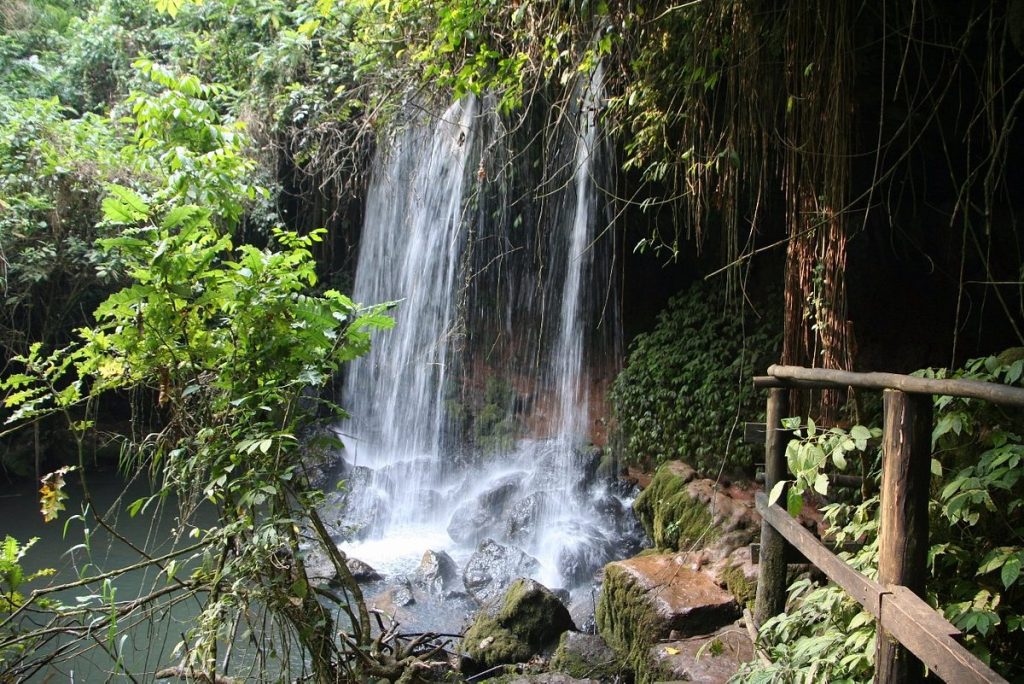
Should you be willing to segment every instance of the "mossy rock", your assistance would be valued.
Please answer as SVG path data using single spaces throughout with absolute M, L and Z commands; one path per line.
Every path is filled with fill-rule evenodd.
M 732 596 L 718 587 L 706 575 L 679 564 L 677 554 L 640 556 L 608 564 L 605 568 L 605 577 L 595 616 L 599 632 L 606 642 L 635 674 L 637 682 L 643 684 L 658 677 L 650 666 L 649 649 L 656 641 L 667 637 L 674 631 L 684 636 L 709 633 L 735 620 L 739 615 L 739 608 Z
M 575 628 L 568 610 L 551 591 L 533 580 L 522 578 L 514 582 L 500 600 L 483 609 L 463 637 L 463 650 L 481 669 L 488 669 L 500 665 L 527 661 L 535 654 L 554 643 L 562 633 Z
M 713 523 L 712 517 L 705 504 L 689 494 L 688 485 L 696 476 L 695 470 L 681 461 L 671 461 L 659 467 L 648 487 L 644 489 L 634 502 L 633 507 L 638 519 L 658 549 L 685 550 L 706 545 L 719 535 Z
M 606 642 L 623 660 L 626 665 L 637 674 L 638 679 L 642 679 L 646 661 L 646 650 L 654 637 L 644 637 L 651 634 L 657 622 L 657 615 L 645 597 L 646 589 L 633 582 L 620 566 L 611 564 L 606 566 L 604 583 L 596 609 L 595 617 L 599 632 Z
M 550 663 L 550 669 L 554 672 L 563 673 L 577 679 L 591 678 L 601 681 L 627 681 L 631 673 L 622 660 L 604 641 L 599 635 L 587 634 L 571 631 L 563 633 Z
M 741 566 L 731 565 L 720 573 L 720 580 L 724 583 L 726 588 L 736 599 L 737 603 L 741 606 L 752 607 L 756 592 L 756 581 L 751 581 L 746 575 Z

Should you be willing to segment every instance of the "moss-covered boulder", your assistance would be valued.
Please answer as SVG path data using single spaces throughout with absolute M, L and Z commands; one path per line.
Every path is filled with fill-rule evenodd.
M 482 609 L 463 637 L 463 650 L 476 667 L 482 670 L 500 665 L 527 661 L 535 654 L 553 645 L 564 631 L 575 629 L 568 610 L 550 590 L 533 580 L 522 578 L 515 581 L 500 599 Z
M 752 489 L 734 484 L 722 484 L 706 478 L 697 478 L 694 470 L 682 461 L 672 461 L 661 466 L 656 472 L 650 484 L 633 503 L 637 518 L 653 541 L 656 548 L 689 552 L 701 552 L 697 565 L 721 560 L 737 549 L 756 540 L 760 530 L 760 517 L 754 504 Z
M 706 506 L 689 494 L 688 486 L 696 477 L 695 469 L 680 461 L 670 461 L 659 467 L 651 482 L 635 500 L 633 506 L 638 519 L 657 548 L 674 550 L 681 549 L 706 541 L 712 533 L 712 517 Z
M 608 646 L 600 635 L 568 631 L 562 634 L 559 644 L 550 661 L 550 669 L 554 672 L 562 673 L 578 679 L 592 678 L 601 681 L 628 681 L 630 673 L 620 657 Z
M 604 583 L 596 611 L 598 631 L 605 640 L 635 671 L 639 682 L 650 681 L 652 674 L 649 664 L 648 651 L 654 643 L 675 633 L 676 637 L 710 633 L 738 618 L 740 609 L 732 595 L 715 584 L 706 574 L 694 570 L 676 554 L 647 554 L 623 561 L 611 563 L 606 566 Z

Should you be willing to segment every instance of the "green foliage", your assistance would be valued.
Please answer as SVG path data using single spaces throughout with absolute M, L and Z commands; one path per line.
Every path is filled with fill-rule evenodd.
M 826 469 L 846 470 L 851 456 L 865 452 L 870 440 L 876 440 L 882 436 L 881 428 L 867 428 L 861 425 L 853 425 L 849 431 L 836 427 L 822 430 L 817 427 L 813 419 L 808 418 L 806 426 L 801 426 L 799 418 L 791 417 L 782 420 L 783 427 L 794 432 L 795 438 L 788 443 L 786 453 L 788 471 L 794 476 L 794 480 L 781 480 L 774 485 L 769 495 L 769 504 L 775 504 L 785 490 L 787 498 L 787 508 L 791 515 L 799 516 L 804 504 L 804 494 L 812 490 L 822 496 L 827 496 L 829 488 L 829 478 Z
M 964 634 L 964 642 L 974 653 L 1011 681 L 1022 675 L 1017 655 L 1024 646 L 1024 582 L 1020 576 L 1024 557 L 1024 485 L 1021 478 L 1021 460 L 1024 455 L 1024 427 L 1020 413 L 978 400 L 939 396 L 935 400 L 932 502 L 930 508 L 928 601 Z M 792 586 L 788 612 L 767 622 L 759 635 L 774 663 L 770 666 L 752 666 L 741 673 L 742 681 L 758 682 L 869 681 L 872 674 L 874 622 L 836 586 L 813 587 L 804 579 Z M 803 506 L 803 494 L 813 489 L 820 495 L 828 494 L 828 472 L 845 469 L 847 459 L 873 444 L 881 431 L 858 426 L 820 430 L 810 420 L 787 449 L 789 467 L 796 480 L 788 482 L 791 513 Z M 835 542 L 860 542 L 866 544 L 855 555 L 844 555 L 852 566 L 871 577 L 877 569 L 878 497 L 857 505 L 834 503 L 822 508 Z M 1024 367 L 1024 350 L 1013 349 L 999 356 L 973 360 L 954 374 L 931 369 L 918 373 L 925 377 L 955 377 L 1020 385 Z M 772 501 L 781 497 L 782 485 L 772 491 Z M 796 419 L 786 419 L 785 427 L 798 427 Z M 873 478 L 879 478 L 876 463 Z
M 0 271 L 0 292 L 4 305 L 0 321 L 0 344 L 10 351 L 25 352 L 28 340 L 35 339 L 51 344 L 66 340 L 70 326 L 81 323 L 80 309 L 95 306 L 104 293 L 104 269 L 110 262 L 92 245 L 94 240 L 108 231 L 95 225 L 100 213 L 97 200 L 103 184 L 124 172 L 119 151 L 124 142 L 110 122 L 92 114 L 75 120 L 66 117 L 70 112 L 54 99 L 8 99 L 0 94 L 0 245 L 3 249 L 4 270 Z
M 14 619 L 16 613 L 26 605 L 26 599 L 24 595 L 24 586 L 38 579 L 53 575 L 55 571 L 51 567 L 27 574 L 21 564 L 23 558 L 33 545 L 37 542 L 39 538 L 32 538 L 22 545 L 13 537 L 8 534 L 0 548 L 0 622 L 6 623 L 14 621 L 7 631 L 23 640 L 0 646 L 0 669 L 10 659 L 35 647 L 41 642 L 41 638 L 26 637 L 20 622 Z M 50 602 L 50 606 L 57 605 Z
M 634 339 L 625 367 L 615 381 L 612 396 L 615 412 L 626 441 L 626 459 L 649 465 L 680 458 L 705 473 L 717 473 L 721 467 L 749 468 L 753 462 L 753 447 L 743 444 L 740 421 L 760 414 L 760 403 L 748 380 L 757 368 L 764 368 L 776 358 L 779 342 L 772 321 L 728 308 L 720 290 L 701 283 L 673 299 L 660 315 L 655 329 Z
M 933 493 L 930 561 L 933 576 L 928 589 L 948 619 L 965 633 L 965 644 L 1011 681 L 1023 675 L 1018 654 L 1024 646 L 1024 580 L 1019 573 L 1024 555 L 1024 482 L 1020 476 L 1024 446 L 1024 419 L 1019 410 L 1004 408 L 982 401 L 938 396 L 935 402 L 936 423 L 933 432 Z M 962 370 L 949 374 L 942 370 L 925 370 L 920 374 L 926 377 L 957 377 L 1022 386 L 1023 353 L 1021 349 L 1011 349 L 999 356 L 972 360 Z
M 231 595 L 209 594 L 203 618 L 187 635 L 193 642 L 189 654 L 197 667 L 206 667 L 226 624 L 223 616 L 254 601 L 274 604 L 281 601 L 280 572 L 273 559 L 282 546 L 299 554 L 293 519 L 317 500 L 305 481 L 299 437 L 317 414 L 313 395 L 341 365 L 368 349 L 369 331 L 391 323 L 376 310 L 363 311 L 335 290 L 315 296 L 308 292 L 317 280 L 310 247 L 322 233 L 304 237 L 278 230 L 278 250 L 233 245 L 230 238 L 215 231 L 210 209 L 193 205 L 154 207 L 123 187 L 104 201 L 107 220 L 135 220 L 123 235 L 103 242 L 125 265 L 133 284 L 112 295 L 96 309 L 94 327 L 80 329 L 77 343 L 47 357 L 37 344 L 21 361 L 24 371 L 5 378 L 6 404 L 14 410 L 8 422 L 23 422 L 65 410 L 115 389 L 150 388 L 168 423 L 161 433 L 127 448 L 126 469 L 150 469 L 165 491 L 175 492 L 184 503 L 201 497 L 223 506 L 219 524 L 197 531 L 200 541 L 215 549 L 236 548 L 230 558 L 216 551 L 222 562 L 199 568 L 191 579 L 202 587 L 208 579 L 238 587 Z M 295 583 L 289 579 L 287 592 L 310 620 L 322 619 L 311 593 L 296 594 Z
M 227 228 L 233 228 L 241 220 L 245 200 L 254 201 L 257 195 L 267 196 L 267 191 L 249 182 L 256 162 L 246 154 L 246 139 L 242 122 L 223 122 L 212 102 L 224 93 L 224 88 L 215 84 L 205 84 L 192 74 L 177 74 L 173 70 L 148 60 L 138 60 L 134 66 L 158 88 L 156 93 L 134 92 L 127 98 L 135 117 L 137 146 L 142 154 L 142 170 L 156 174 L 163 186 L 157 193 L 158 200 L 219 207 L 219 217 Z
M 131 96 L 136 143 L 117 153 L 139 177 L 109 184 L 100 208 L 107 235 L 98 240 L 97 254 L 129 283 L 94 308 L 91 325 L 79 326 L 69 344 L 56 350 L 37 342 L 15 360 L 17 370 L 0 381 L 10 431 L 47 417 L 61 417 L 78 440 L 80 466 L 84 457 L 82 441 L 95 427 L 81 418 L 99 398 L 114 392 L 136 391 L 153 399 L 134 406 L 132 434 L 123 435 L 123 468 L 132 472 L 150 472 L 158 492 L 128 506 L 133 516 L 173 492 L 182 508 L 181 533 L 190 529 L 196 540 L 189 577 L 178 577 L 177 559 L 162 569 L 170 588 L 153 590 L 153 598 L 173 589 L 197 596 L 203 611 L 182 642 L 186 666 L 209 671 L 230 626 L 255 606 L 270 607 L 277 629 L 290 629 L 323 677 L 334 668 L 350 642 L 336 643 L 332 615 L 317 600 L 304 573 L 297 520 L 316 519 L 314 506 L 320 496 L 308 484 L 299 440 L 319 417 L 337 418 L 341 409 L 318 396 L 341 365 L 368 350 L 370 331 L 392 324 L 379 308 L 364 310 L 336 290 L 319 291 L 312 247 L 324 237 L 323 229 L 301 235 L 275 227 L 272 245 L 236 244 L 230 232 L 259 190 L 247 179 L 253 167 L 239 124 L 224 123 L 214 104 L 225 90 L 142 59 L 136 66 L 151 84 Z M 91 593 L 74 612 L 50 615 L 56 625 L 84 620 L 107 631 L 111 650 L 120 625 L 154 598 L 120 603 L 111 580 L 122 568 L 103 578 L 102 602 Z M 62 510 L 62 471 L 43 481 L 43 512 L 55 518 Z M 219 506 L 217 523 L 195 528 L 188 515 L 203 498 Z M 0 627 L 0 646 L 17 642 L 20 620 Z M 360 643 L 368 623 L 351 613 L 355 643 Z M 338 560 L 337 549 L 314 522 L 315 535 Z M 285 566 L 278 559 L 283 552 L 292 560 Z

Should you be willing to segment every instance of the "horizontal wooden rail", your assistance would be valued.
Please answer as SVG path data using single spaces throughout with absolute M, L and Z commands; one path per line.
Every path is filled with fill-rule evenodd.
M 897 389 L 909 394 L 941 395 L 980 399 L 1003 405 L 1024 407 L 1024 389 L 995 383 L 964 379 L 931 379 L 893 373 L 872 372 L 862 373 L 828 369 L 773 365 L 768 368 L 768 376 L 754 377 L 754 386 L 760 388 L 830 389 L 850 387 L 866 389 Z
M 883 628 L 891 633 L 926 666 L 947 682 L 959 684 L 1002 683 L 1007 682 L 957 641 L 960 632 L 912 591 L 899 585 L 885 586 L 859 573 L 830 551 L 812 534 L 803 527 L 778 505 L 768 505 L 768 496 L 760 491 L 755 497 L 757 509 L 765 521 L 877 619 Z

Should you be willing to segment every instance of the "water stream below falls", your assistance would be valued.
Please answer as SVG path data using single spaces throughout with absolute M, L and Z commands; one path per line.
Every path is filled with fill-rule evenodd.
M 342 400 L 353 419 L 338 427 L 345 445 L 341 470 L 346 490 L 330 499 L 326 512 L 336 523 L 343 550 L 391 577 L 413 576 L 426 550 L 447 552 L 458 566 L 469 594 L 478 600 L 489 595 L 476 579 L 512 573 L 529 576 L 552 588 L 587 589 L 602 564 L 632 552 L 638 537 L 629 507 L 631 495 L 600 462 L 592 407 L 603 398 L 619 342 L 613 277 L 614 241 L 605 229 L 609 217 L 598 187 L 605 172 L 602 138 L 596 120 L 603 96 L 601 68 L 580 82 L 569 115 L 537 124 L 546 136 L 509 132 L 488 101 L 466 98 L 435 118 L 417 115 L 377 153 L 368 196 L 353 296 L 362 303 L 395 302 L 395 329 L 377 336 L 371 353 L 351 365 Z

